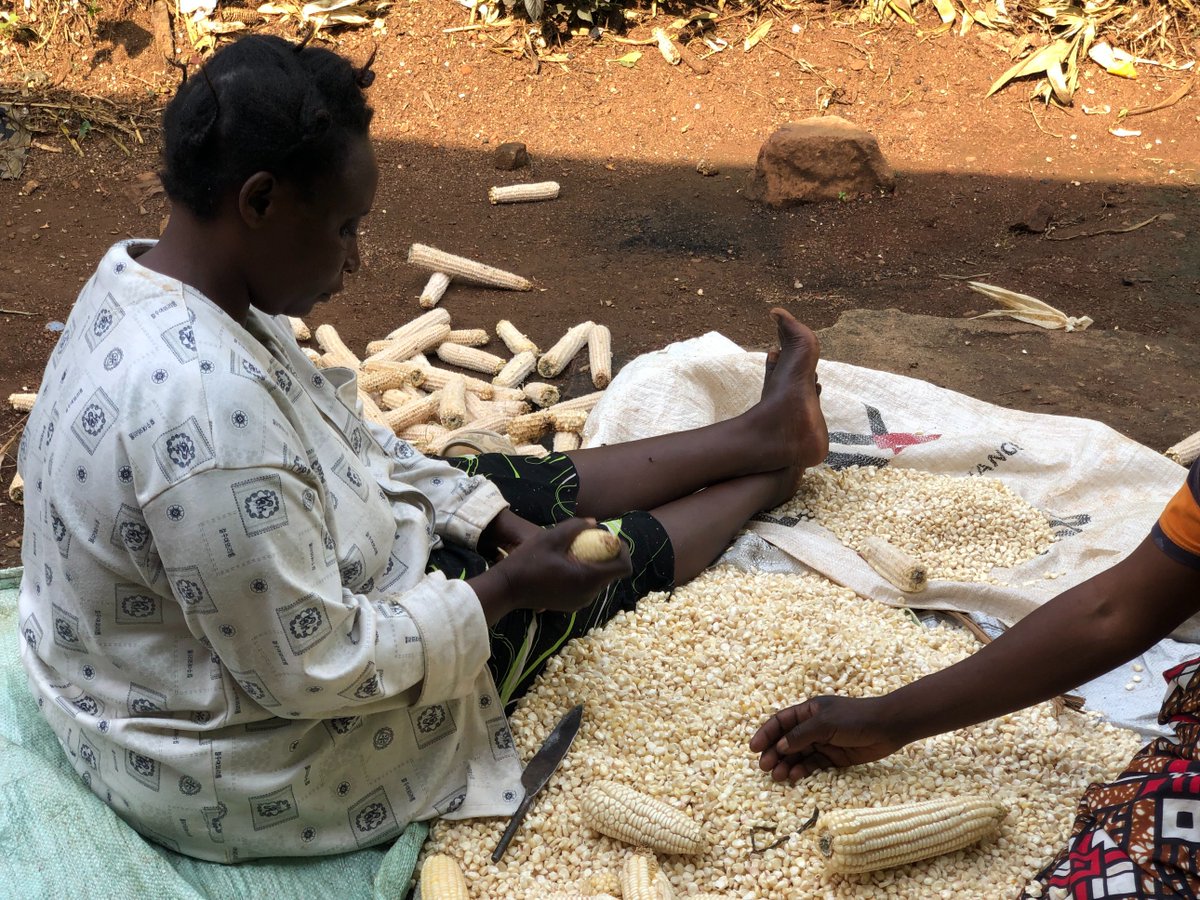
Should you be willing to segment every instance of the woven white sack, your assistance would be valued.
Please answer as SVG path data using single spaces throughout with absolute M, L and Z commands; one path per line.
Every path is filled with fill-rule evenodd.
M 907 596 L 885 581 L 828 530 L 812 522 L 755 521 L 751 529 L 804 564 L 860 594 L 891 605 L 985 613 L 1011 624 L 1059 593 L 1119 561 L 1144 539 L 1169 499 L 1185 481 L 1186 469 L 1094 420 L 1013 411 L 911 378 L 824 360 L 817 369 L 823 389 L 821 398 L 831 437 L 830 465 L 884 465 L 958 476 L 995 476 L 1047 516 L 1058 539 L 1048 552 L 1013 569 L 995 569 L 992 574 L 999 584 L 930 581 L 927 591 Z M 746 353 L 722 335 L 711 333 L 635 359 L 611 383 L 584 428 L 584 447 L 621 442 L 705 425 L 743 412 L 761 392 L 764 353 Z M 1187 621 L 1171 636 L 1190 643 L 1200 640 L 1200 616 Z

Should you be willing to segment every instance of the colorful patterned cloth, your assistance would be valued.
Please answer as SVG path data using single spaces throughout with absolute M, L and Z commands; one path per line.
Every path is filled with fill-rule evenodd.
M 1142 749 L 1114 783 L 1091 785 L 1080 800 L 1072 835 L 1067 847 L 1035 877 L 1033 892 L 1027 887 L 1020 898 L 1059 897 L 1075 900 L 1156 900 L 1200 897 L 1200 678 L 1199 657 L 1164 672 L 1168 692 L 1158 722 L 1174 727 L 1175 739 L 1159 738 Z M 1171 559 L 1200 571 L 1200 463 L 1191 467 L 1186 483 L 1172 499 L 1151 532 L 1153 540 Z

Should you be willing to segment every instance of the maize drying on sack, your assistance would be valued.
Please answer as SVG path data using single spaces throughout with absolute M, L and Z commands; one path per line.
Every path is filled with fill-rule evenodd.
M 558 387 L 550 383 L 525 381 L 537 369 L 537 346 L 509 320 L 499 320 L 494 331 L 511 354 L 508 358 L 479 348 L 492 342 L 490 333 L 484 328 L 452 328 L 450 312 L 437 307 L 392 330 L 382 338 L 367 343 L 365 358 L 360 360 L 330 323 L 317 326 L 311 332 L 323 352 L 303 348 L 318 367 L 342 366 L 356 371 L 364 417 L 384 426 L 425 453 L 438 453 L 450 445 L 459 453 L 486 446 L 473 452 L 515 452 L 521 455 L 545 456 L 552 448 L 559 453 L 581 447 L 581 432 L 602 391 L 563 401 Z M 553 355 L 555 376 L 561 373 L 598 327 L 587 321 L 568 332 L 572 349 Z M 611 370 L 611 337 L 605 327 L 599 340 L 604 348 L 593 371 L 593 381 L 607 384 Z M 36 395 L 13 394 L 9 402 L 16 408 L 31 408 Z M 482 378 L 435 364 L 430 358 L 456 369 L 481 373 Z M 298 335 L 303 323 L 296 319 L 291 325 Z M 488 433 L 481 444 L 480 432 Z
M 937 579 L 994 583 L 993 567 L 1011 568 L 1044 552 L 1055 540 L 1045 517 L 999 480 L 979 477 L 956 478 L 917 470 L 852 466 L 838 471 L 819 466 L 806 472 L 797 496 L 767 514 L 770 519 L 811 519 L 833 532 L 842 543 L 861 553 L 878 571 L 878 562 L 903 581 L 894 583 L 903 590 L 921 590 L 916 582 Z M 900 551 L 913 561 L 907 564 L 894 551 Z M 916 572 L 924 567 L 924 579 Z
M 489 858 L 506 820 L 436 821 L 430 851 L 452 855 L 463 867 L 473 898 L 585 897 L 588 880 L 620 873 L 635 853 L 629 844 L 596 831 L 590 797 L 607 782 L 633 789 L 647 799 L 632 800 L 611 819 L 649 829 L 666 814 L 678 823 L 666 831 L 702 826 L 705 850 L 688 855 L 658 852 L 654 861 L 680 899 L 702 895 L 747 898 L 886 898 L 988 900 L 1014 895 L 1066 841 L 1078 797 L 1090 782 L 1111 780 L 1141 743 L 1137 735 L 1108 726 L 1090 713 L 1056 712 L 1049 702 L 985 723 L 911 744 L 886 760 L 852 769 L 821 772 L 794 786 L 776 783 L 758 769 L 746 742 L 757 727 L 779 708 L 818 694 L 876 695 L 956 662 L 977 648 L 969 634 L 948 628 L 925 629 L 910 613 L 867 601 L 817 576 L 751 574 L 718 566 L 668 596 L 656 595 L 561 650 L 511 715 L 512 733 L 524 760 L 538 749 L 565 706 L 583 702 L 588 714 L 568 754 L 498 867 Z M 823 819 L 838 810 L 944 801 L 967 806 L 966 798 L 983 796 L 1008 810 L 995 835 L 961 850 L 865 874 L 833 873 L 819 843 Z M 817 824 L 799 834 L 818 809 Z M 907 820 L 914 831 L 921 812 Z M 652 874 L 637 875 L 643 888 Z

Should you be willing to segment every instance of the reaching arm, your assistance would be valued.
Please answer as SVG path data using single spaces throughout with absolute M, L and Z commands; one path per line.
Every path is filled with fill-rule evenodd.
M 882 697 L 861 699 L 819 697 L 778 712 L 761 727 L 750 742 L 751 749 L 760 753 L 760 767 L 778 780 L 802 778 L 821 768 L 858 764 L 882 758 L 914 740 L 974 724 L 1053 697 L 1107 671 L 1151 647 L 1200 608 L 1200 571 L 1166 555 L 1150 536 L 1123 561 L 1053 599 L 971 657 Z M 1069 639 L 1071 652 L 1063 652 Z

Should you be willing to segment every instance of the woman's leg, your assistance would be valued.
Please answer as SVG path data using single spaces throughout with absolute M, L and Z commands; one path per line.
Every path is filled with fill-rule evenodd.
M 763 506 L 749 508 L 755 496 L 776 496 L 779 480 L 748 482 L 734 489 L 732 482 L 767 473 L 791 473 L 793 486 L 803 468 L 820 463 L 828 452 L 828 437 L 820 406 L 815 372 L 820 349 L 815 335 L 781 308 L 773 311 L 781 347 L 769 363 L 760 401 L 738 417 L 697 429 L 602 447 L 573 451 L 568 454 L 578 471 L 579 489 L 576 514 L 604 519 L 630 509 L 657 509 L 710 486 L 729 483 L 719 496 L 738 499 L 730 510 L 730 521 L 740 515 L 735 530 Z

